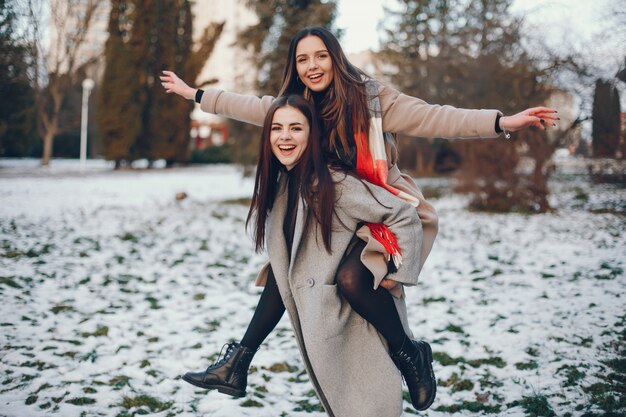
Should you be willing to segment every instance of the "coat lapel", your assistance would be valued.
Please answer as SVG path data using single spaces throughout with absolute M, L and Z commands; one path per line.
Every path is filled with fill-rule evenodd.
M 302 238 L 308 215 L 308 207 L 302 198 L 298 198 L 298 202 L 296 222 L 295 226 L 291 252 L 291 256 L 289 268 L 289 276 L 291 277 L 292 270 L 296 260 L 298 251 Z
M 277 280 L 282 279 L 287 279 L 289 267 L 289 260 L 287 256 L 287 247 L 283 232 L 283 226 L 287 203 L 286 182 L 284 176 L 281 175 L 279 182 L 279 187 L 268 221 L 266 233 L 266 241 L 268 253 L 274 274 Z

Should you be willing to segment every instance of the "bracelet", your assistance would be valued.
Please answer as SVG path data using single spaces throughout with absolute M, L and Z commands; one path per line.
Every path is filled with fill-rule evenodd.
M 202 95 L 203 97 L 204 91 L 201 89 L 197 89 L 196 93 L 195 94 L 195 100 L 193 100 L 197 103 L 201 103 Z
M 502 116 L 501 114 L 497 114 L 495 122 L 495 129 L 496 133 L 504 133 L 505 138 L 507 139 L 511 139 L 511 133 L 508 131 L 500 127 L 500 120 Z

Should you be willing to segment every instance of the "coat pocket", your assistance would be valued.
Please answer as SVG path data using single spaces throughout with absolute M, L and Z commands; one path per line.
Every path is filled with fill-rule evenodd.
M 322 320 L 320 320 L 323 326 L 322 332 L 325 338 L 328 339 L 342 335 L 349 327 L 356 326 L 363 326 L 367 323 L 359 314 L 355 312 L 347 301 L 343 297 L 339 291 L 336 284 L 322 285 L 322 299 L 321 308 Z

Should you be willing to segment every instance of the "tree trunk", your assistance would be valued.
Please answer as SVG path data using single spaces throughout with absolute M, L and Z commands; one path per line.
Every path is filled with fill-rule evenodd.
M 55 135 L 52 130 L 47 130 L 44 135 L 43 141 L 44 143 L 43 152 L 41 162 L 41 166 L 48 166 L 52 155 L 53 144 L 53 140 Z

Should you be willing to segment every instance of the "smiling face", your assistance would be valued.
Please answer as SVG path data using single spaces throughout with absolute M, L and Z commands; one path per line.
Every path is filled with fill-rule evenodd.
M 287 170 L 291 170 L 297 163 L 300 159 L 308 144 L 310 128 L 307 118 L 297 109 L 289 106 L 285 106 L 276 110 L 273 117 L 270 132 L 270 141 L 272 151 L 281 164 L 285 166 Z
M 311 35 L 300 40 L 297 45 L 296 50 L 296 69 L 299 77 L 303 84 L 311 90 L 317 92 L 323 91 L 329 86 L 333 79 L 333 62 L 325 44 L 319 36 Z

